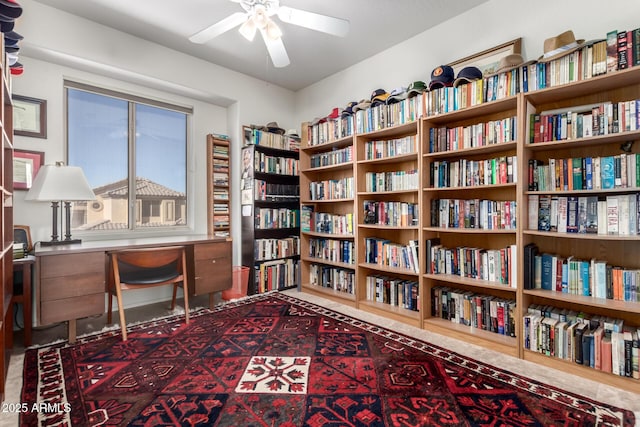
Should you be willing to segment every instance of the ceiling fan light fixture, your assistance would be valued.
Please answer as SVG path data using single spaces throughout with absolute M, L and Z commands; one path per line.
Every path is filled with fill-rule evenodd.
M 276 40 L 282 37 L 282 32 L 278 25 L 272 20 L 270 18 L 265 29 L 267 37 L 272 40 Z
M 253 41 L 254 38 L 256 33 L 257 28 L 255 23 L 253 17 L 249 17 L 239 28 L 239 32 L 249 41 Z
M 265 29 L 267 25 L 271 20 L 267 14 L 264 6 L 259 4 L 258 3 L 255 7 L 252 17 L 256 26 L 261 29 Z

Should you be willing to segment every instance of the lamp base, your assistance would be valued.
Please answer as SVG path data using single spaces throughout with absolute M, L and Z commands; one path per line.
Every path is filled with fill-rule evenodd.
M 53 246 L 71 244 L 76 244 L 81 243 L 81 239 L 71 239 L 67 240 L 49 241 L 41 241 L 40 244 L 42 246 Z

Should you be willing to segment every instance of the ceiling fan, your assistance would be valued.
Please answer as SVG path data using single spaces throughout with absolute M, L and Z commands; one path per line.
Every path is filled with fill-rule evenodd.
M 333 35 L 343 37 L 349 32 L 349 22 L 346 20 L 280 5 L 278 0 L 230 0 L 239 4 L 245 11 L 235 13 L 189 37 L 190 41 L 196 43 L 204 43 L 238 26 L 241 34 L 251 42 L 257 31 L 261 33 L 274 66 L 279 68 L 289 65 L 290 61 L 282 40 L 282 32 L 276 22 L 270 18 L 276 14 L 281 21 Z

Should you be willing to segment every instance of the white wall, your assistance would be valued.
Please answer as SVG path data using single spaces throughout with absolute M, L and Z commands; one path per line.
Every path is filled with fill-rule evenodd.
M 446 64 L 522 36 L 524 59 L 536 59 L 543 54 L 544 40 L 571 29 L 577 39 L 589 40 L 606 37 L 606 33 L 611 30 L 628 30 L 640 27 L 640 0 L 541 0 L 533 1 L 511 0 L 490 0 L 460 15 L 353 66 L 297 92 L 295 113 L 297 122 L 311 121 L 315 117 L 325 116 L 335 107 L 343 107 L 349 102 L 368 98 L 373 90 L 380 88 L 390 91 L 395 87 L 406 86 L 417 79 L 429 83 L 431 71 L 439 65 Z

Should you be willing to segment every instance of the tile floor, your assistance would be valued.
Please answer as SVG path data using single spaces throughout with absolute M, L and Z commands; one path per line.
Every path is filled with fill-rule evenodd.
M 416 328 L 349 307 L 338 303 L 294 290 L 287 290 L 289 294 L 369 322 L 382 324 L 386 327 L 416 338 L 428 341 L 483 362 L 502 367 L 507 370 L 547 383 L 553 383 L 562 389 L 589 397 L 595 400 L 626 408 L 635 411 L 638 426 L 640 426 L 640 394 L 633 393 L 515 358 L 490 350 Z M 11 358 L 6 386 L 5 403 L 19 403 L 22 384 L 22 376 L 24 349 L 22 342 L 21 332 L 17 332 L 14 342 L 13 354 Z M 167 315 L 171 313 L 166 302 L 127 309 L 126 313 L 127 323 L 133 323 Z M 37 328 L 33 334 L 33 345 L 41 345 L 67 338 L 66 323 L 50 327 Z M 78 335 L 99 331 L 105 327 L 106 315 L 78 320 L 77 325 Z M 18 426 L 18 414 L 0 412 L 0 426 Z M 208 307 L 208 296 L 190 298 L 191 307 Z M 117 312 L 113 318 L 117 319 Z M 178 302 L 178 308 L 182 305 Z

